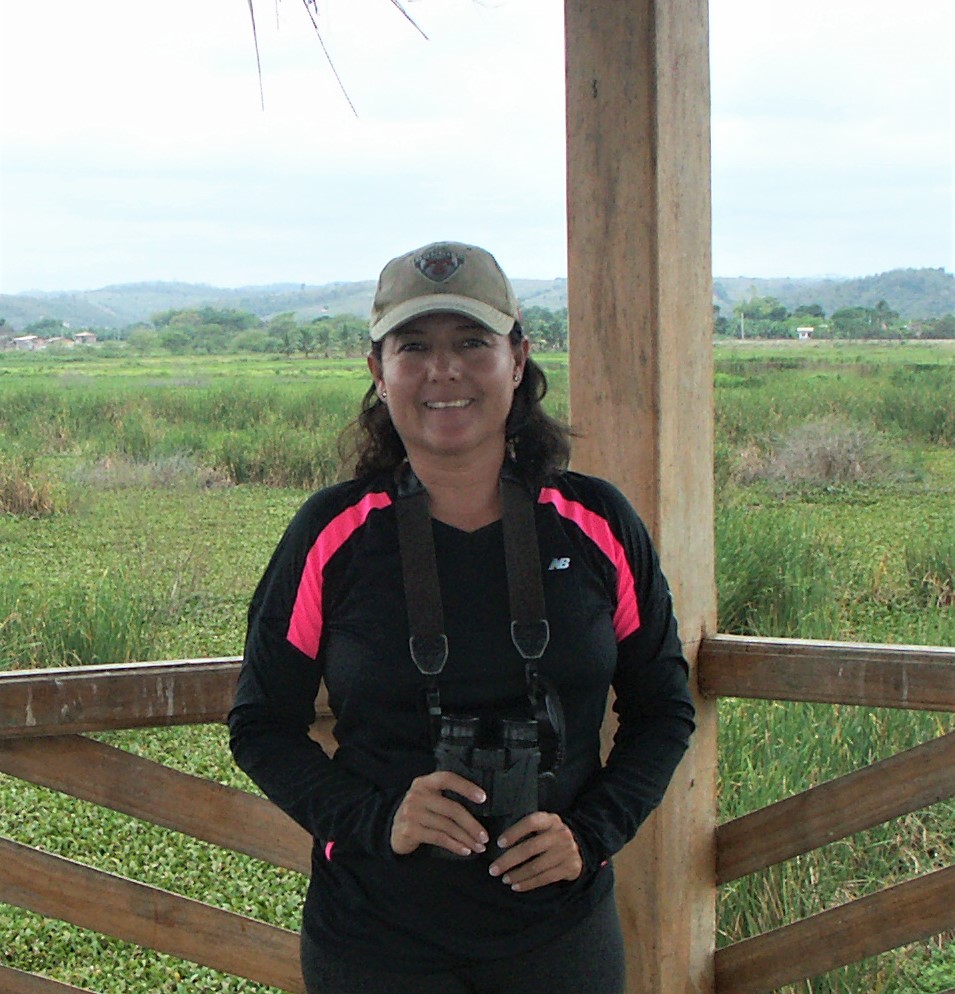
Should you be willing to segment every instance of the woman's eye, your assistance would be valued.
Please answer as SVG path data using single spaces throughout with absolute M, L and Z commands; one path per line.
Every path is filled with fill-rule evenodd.
M 420 341 L 404 341 L 399 347 L 398 352 L 421 351 L 425 349 L 424 343 Z
M 465 348 L 473 348 L 486 346 L 489 344 L 486 339 L 477 337 L 465 339 L 463 344 Z

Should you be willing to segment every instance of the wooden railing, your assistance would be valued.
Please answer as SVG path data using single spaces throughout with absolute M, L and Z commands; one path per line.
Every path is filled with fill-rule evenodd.
M 306 833 L 262 798 L 171 769 L 83 735 L 93 731 L 223 722 L 231 703 L 239 662 L 232 658 L 0 673 L 0 771 L 228 849 L 307 874 L 310 843 Z M 295 933 L 0 837 L 0 901 L 289 992 L 303 992 Z M 955 649 L 878 646 L 716 636 L 703 641 L 698 662 L 700 689 L 705 696 L 731 696 L 955 712 Z M 955 795 L 955 732 L 717 827 L 717 882 L 726 883 L 857 832 Z M 955 867 L 948 867 L 719 950 L 714 958 L 717 994 L 757 994 L 955 928 Z M 75 992 L 79 989 L 0 966 L 0 992 Z M 321 700 L 315 736 L 329 744 L 330 714 Z
M 955 649 L 870 645 L 718 636 L 703 641 L 699 661 L 699 688 L 705 696 L 738 697 L 955 712 Z M 721 825 L 716 828 L 717 883 L 729 882 L 955 795 L 955 736 L 954 732 Z M 756 994 L 830 971 L 895 948 L 955 929 L 955 866 L 950 866 L 717 950 L 714 962 L 717 994 Z

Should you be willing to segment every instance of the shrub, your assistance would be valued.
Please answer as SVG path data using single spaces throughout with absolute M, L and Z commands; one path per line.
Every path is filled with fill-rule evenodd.
M 805 483 L 826 485 L 850 483 L 882 478 L 888 475 L 890 463 L 878 437 L 870 431 L 837 418 L 825 418 L 798 425 L 789 430 L 766 461 L 761 474 L 766 479 L 789 483 Z
M 37 518 L 52 515 L 57 510 L 50 481 L 36 474 L 29 459 L 18 457 L 0 462 L 0 513 L 20 517 Z
M 105 457 L 92 464 L 80 467 L 73 476 L 76 483 L 86 488 L 105 489 L 166 489 L 176 487 L 192 487 L 207 488 L 230 485 L 231 481 L 221 473 L 211 468 L 200 465 L 194 457 L 184 454 L 176 454 L 169 456 L 158 456 L 146 461 L 136 461 L 122 457 Z

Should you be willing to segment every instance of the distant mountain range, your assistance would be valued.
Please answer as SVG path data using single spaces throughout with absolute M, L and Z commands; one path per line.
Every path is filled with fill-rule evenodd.
M 115 285 L 88 291 L 42 292 L 0 296 L 0 315 L 12 329 L 19 330 L 43 318 L 55 318 L 72 327 L 119 328 L 148 320 L 158 312 L 207 306 L 240 310 L 265 318 L 292 311 L 301 322 L 325 314 L 348 313 L 367 316 L 376 284 L 371 280 L 310 286 L 303 284 L 277 284 L 230 289 L 201 284 L 154 282 Z M 881 299 L 906 319 L 938 317 L 955 312 L 955 276 L 940 269 L 898 269 L 873 276 L 853 279 L 716 277 L 713 300 L 727 316 L 737 302 L 756 296 L 776 298 L 790 310 L 801 304 L 819 304 L 827 314 L 845 306 L 875 306 Z M 567 279 L 541 280 L 516 279 L 513 286 L 524 307 L 539 306 L 554 310 L 567 306 Z

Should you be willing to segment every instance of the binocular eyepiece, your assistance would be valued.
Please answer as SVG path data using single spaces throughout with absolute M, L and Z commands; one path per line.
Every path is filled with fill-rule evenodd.
M 439 735 L 439 743 L 448 746 L 473 748 L 478 745 L 481 738 L 482 723 L 480 718 L 472 716 L 458 716 L 448 715 L 442 717 Z M 497 720 L 497 740 L 502 748 L 517 748 L 536 747 L 538 743 L 538 722 L 532 719 L 511 719 L 506 718 Z

